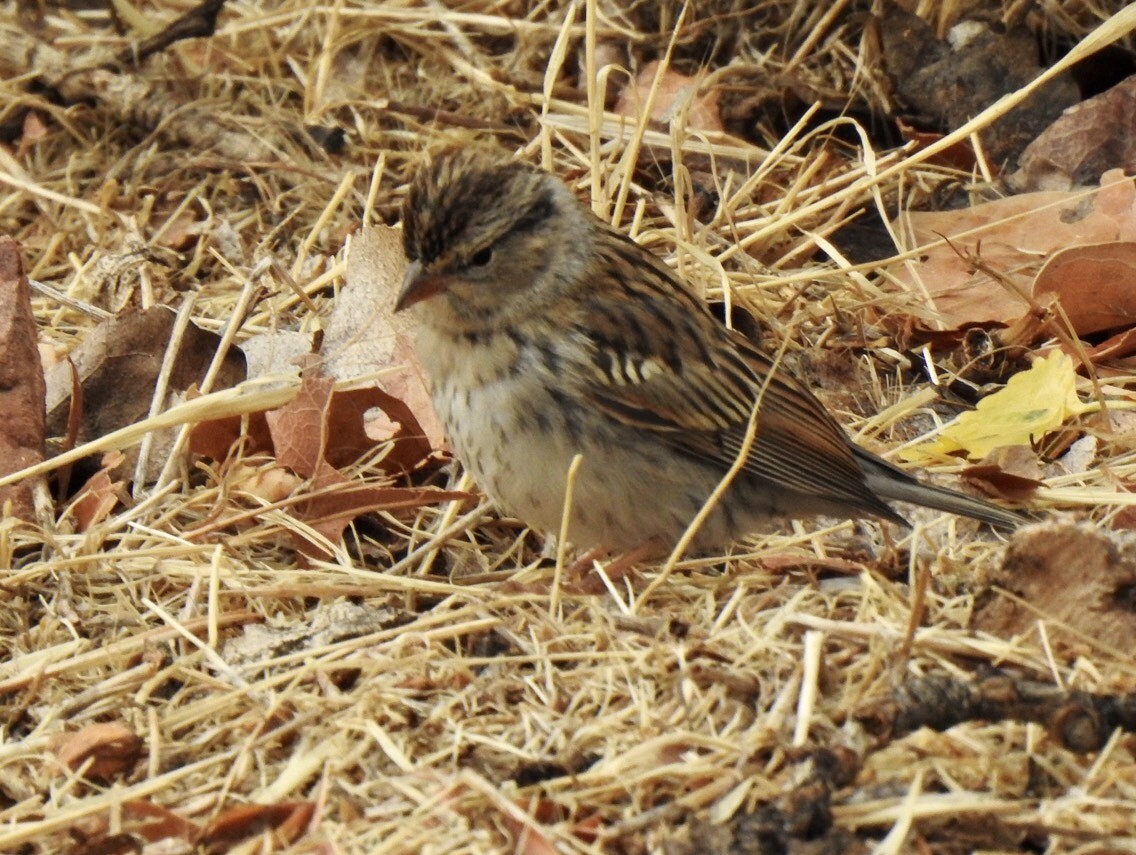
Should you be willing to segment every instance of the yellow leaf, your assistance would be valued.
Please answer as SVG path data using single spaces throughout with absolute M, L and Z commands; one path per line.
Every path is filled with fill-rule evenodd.
M 1075 391 L 1075 374 L 1071 358 L 1065 353 L 1056 350 L 1047 357 L 1036 360 L 1030 368 L 1013 376 L 1003 389 L 979 402 L 976 409 L 963 414 L 934 440 L 901 453 L 905 460 L 924 463 L 939 460 L 944 456 L 963 451 L 969 459 L 979 459 L 998 447 L 1024 445 L 1058 427 L 1069 418 L 1085 411 L 1086 405 L 1080 402 Z

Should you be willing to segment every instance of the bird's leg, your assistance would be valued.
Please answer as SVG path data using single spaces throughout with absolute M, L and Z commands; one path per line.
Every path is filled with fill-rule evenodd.
M 574 562 L 569 569 L 569 574 L 575 581 L 572 586 L 583 593 L 596 594 L 603 593 L 607 587 L 605 581 L 614 581 L 622 578 L 638 564 L 647 559 L 654 558 L 665 553 L 657 541 L 651 540 L 618 555 L 608 564 L 595 567 L 599 560 L 611 554 L 612 550 L 599 548 L 590 550 Z
M 569 567 L 569 572 L 577 576 L 582 576 L 593 568 L 594 563 L 610 555 L 612 551 L 605 547 L 597 547 L 589 550 L 575 560 Z

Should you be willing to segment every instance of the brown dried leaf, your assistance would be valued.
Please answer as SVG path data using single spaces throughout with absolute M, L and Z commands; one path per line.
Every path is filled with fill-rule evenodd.
M 1044 486 L 1044 482 L 1040 480 L 1024 477 L 1007 471 L 995 464 L 983 464 L 965 468 L 961 474 L 965 481 L 977 487 L 988 495 L 1009 500 L 1027 500 L 1040 487 Z
M 263 411 L 246 414 L 247 422 L 240 416 L 227 417 L 198 423 L 191 428 L 189 440 L 189 450 L 193 453 L 219 461 L 224 460 L 235 443 L 243 437 L 245 441 L 244 450 L 245 455 L 263 451 L 272 451 L 272 440 L 265 415 Z
M 1028 145 L 1022 154 L 1019 171 L 1008 177 L 1008 182 L 1019 192 L 1034 190 L 1066 190 L 1095 183 L 1108 170 L 1121 169 L 1127 173 L 1136 172 L 1136 137 L 1132 132 L 1132 118 L 1136 113 L 1136 75 L 1122 81 L 1103 93 L 1070 107 Z
M 930 163 L 939 164 L 966 172 L 972 171 L 976 164 L 976 156 L 972 145 L 968 139 L 958 141 L 929 159 Z M 916 143 L 918 148 L 924 148 L 945 137 L 944 133 L 920 130 L 902 118 L 898 118 L 896 122 L 901 138 L 905 141 Z
M 983 458 L 979 465 L 993 466 L 1006 473 L 1028 481 L 1040 481 L 1048 475 L 1042 461 L 1033 447 L 1024 445 L 1000 447 Z
M 695 130 L 716 131 L 724 130 L 719 107 L 719 91 L 715 89 L 705 92 L 700 92 L 701 79 L 684 75 L 668 67 L 662 73 L 651 109 L 649 119 L 666 124 L 678 116 L 683 109 L 687 111 L 684 127 Z M 644 66 L 632 82 L 621 91 L 613 112 L 634 119 L 638 118 L 647 102 L 659 71 L 660 62 L 654 61 Z
M 309 491 L 309 497 L 294 506 L 293 513 L 297 518 L 304 521 L 316 532 L 331 542 L 336 544 L 348 525 L 358 516 L 364 513 L 381 509 L 388 498 L 397 499 L 403 492 L 403 488 L 379 487 L 353 482 L 332 466 L 321 460 L 312 476 Z M 317 557 L 327 557 L 326 551 L 319 543 L 310 542 L 298 534 L 294 534 L 297 548 L 305 554 Z
M 384 441 L 394 439 L 394 449 L 382 459 L 385 469 L 409 471 L 443 443 L 443 436 L 413 344 L 415 325 L 411 315 L 394 315 L 393 308 L 406 266 L 398 230 L 381 226 L 361 230 L 353 236 L 348 253 L 346 283 L 337 300 L 319 354 L 326 387 L 313 398 L 315 375 L 304 380 L 309 398 L 292 402 L 290 420 L 307 406 L 310 417 L 316 410 L 328 409 L 327 434 L 331 439 L 320 452 L 335 467 L 346 465 Z M 302 333 L 282 332 L 254 337 L 242 345 L 250 364 L 250 376 L 298 372 L 300 364 L 310 365 L 311 336 Z M 239 421 L 231 420 L 195 427 L 192 450 L 220 460 L 239 434 Z M 332 395 L 328 403 L 324 401 L 333 380 L 371 384 Z M 316 461 L 312 457 L 296 471 L 310 478 Z M 298 450 L 277 446 L 278 457 Z M 312 450 L 311 442 L 301 441 L 300 448 Z
M 0 474 L 6 475 L 43 461 L 45 448 L 45 388 L 37 341 L 38 336 L 30 301 L 30 288 L 23 271 L 19 243 L 6 236 L 0 238 L 0 411 L 5 416 L 0 423 Z M 34 520 L 33 483 L 25 481 L 0 488 L 0 509 L 10 500 L 12 516 L 28 521 Z
M 37 110 L 30 110 L 25 114 L 17 150 L 16 158 L 22 162 L 31 151 L 35 149 L 37 143 L 46 138 L 49 132 L 48 127 L 44 121 L 42 116 Z
M 334 380 L 324 376 L 316 369 L 310 369 L 304 373 L 299 391 L 294 398 L 282 407 L 265 414 L 277 461 L 305 478 L 313 478 L 321 466 L 327 446 L 327 419 L 325 415 L 332 399 Z
M 1026 314 L 1029 303 L 1012 288 L 1029 295 L 1035 276 L 1051 254 L 1072 246 L 1136 240 L 1136 181 L 1115 172 L 1104 175 L 1100 191 L 1094 196 L 1054 191 L 1024 194 L 956 211 L 920 212 L 908 214 L 916 245 L 937 243 L 945 235 L 951 243 L 930 247 L 921 263 L 910 262 L 896 277 L 914 290 L 927 291 L 941 319 L 950 326 L 993 321 L 1008 323 Z M 972 259 L 979 259 L 1006 280 L 1011 288 L 975 267 Z
M 362 513 L 418 507 L 432 502 L 467 498 L 467 494 L 430 489 L 402 488 L 352 482 L 327 460 L 330 446 L 336 449 L 333 458 L 347 457 L 346 450 L 354 446 L 356 458 L 359 450 L 373 447 L 374 442 L 368 439 L 362 429 L 363 417 L 381 391 L 376 389 L 358 390 L 361 394 L 333 393 L 334 381 L 310 367 L 303 375 L 300 391 L 286 406 L 266 414 L 278 462 L 310 481 L 311 497 L 296 505 L 294 514 L 333 543 L 338 541 L 347 525 Z M 306 554 L 325 557 L 324 547 L 297 537 L 297 547 Z M 346 437 L 341 447 L 340 434 Z
M 429 456 L 432 449 L 429 441 L 417 426 L 417 420 L 407 404 L 379 388 L 375 387 L 334 393 L 328 416 L 330 436 L 334 437 L 334 442 L 328 450 L 327 458 L 333 465 L 340 466 L 353 462 L 363 453 L 374 448 L 377 442 L 369 429 L 375 422 L 367 416 L 370 410 L 379 409 L 397 426 L 394 433 L 385 437 L 393 440 L 394 447 L 383 459 L 383 467 L 389 471 L 408 471 Z
M 365 513 L 406 510 L 443 501 L 471 499 L 471 494 L 458 491 L 447 491 L 429 488 L 378 486 L 353 482 L 324 461 L 312 480 L 312 496 L 295 507 L 294 514 L 334 544 L 338 541 L 346 527 L 357 517 Z M 305 554 L 315 557 L 327 557 L 324 547 L 297 537 L 297 547 Z
M 1074 246 L 1054 253 L 1038 273 L 1033 285 L 1033 294 L 1039 300 L 1049 293 L 1057 296 L 1075 332 L 1081 336 L 1099 331 L 1131 327 L 1136 321 L 1136 242 L 1118 241 L 1109 243 Z
M 312 802 L 284 802 L 272 805 L 244 805 L 228 809 L 219 814 L 205 829 L 199 841 L 201 845 L 220 848 L 214 851 L 227 851 L 228 845 L 271 830 L 276 841 L 281 844 L 287 844 L 296 840 L 306 829 L 315 813 L 316 804 Z
M 70 361 L 55 366 L 47 375 L 48 427 L 54 435 L 61 435 L 66 428 L 72 388 L 72 362 L 78 370 L 84 405 L 78 436 L 80 443 L 91 440 L 143 419 L 149 412 L 152 391 L 155 387 L 174 324 L 175 314 L 165 306 L 155 306 L 140 312 L 126 312 L 104 322 L 91 331 L 72 353 Z M 168 380 L 170 394 L 184 393 L 202 380 L 220 343 L 220 337 L 190 323 L 182 339 Z M 216 382 L 219 387 L 234 386 L 245 378 L 245 359 L 239 351 L 230 350 Z
M 263 410 L 199 423 L 191 428 L 189 449 L 192 453 L 220 461 L 225 459 L 237 441 L 243 439 L 244 443 L 242 451 L 246 455 L 273 451 L 273 441 Z M 262 378 L 272 374 L 299 375 L 301 363 L 311 356 L 313 339 L 310 334 L 292 331 L 277 331 L 252 336 L 240 345 L 246 361 L 248 378 Z M 196 393 L 191 390 L 186 398 L 196 397 Z
M 118 721 L 88 725 L 74 733 L 64 735 L 56 741 L 55 750 L 57 758 L 70 770 L 76 771 L 88 761 L 92 761 L 85 774 L 90 779 L 106 779 L 118 776 L 131 768 L 140 755 L 143 745 L 142 739 L 130 728 Z
M 121 452 L 115 451 L 104 456 L 103 467 L 88 479 L 72 501 L 69 511 L 74 515 L 77 531 L 82 532 L 88 531 L 92 526 L 106 519 L 114 508 L 120 503 L 129 500 L 125 488 L 125 482 L 121 480 L 112 480 L 111 472 L 120 468 L 125 459 Z
M 122 810 L 124 824 L 131 832 L 149 842 L 175 838 L 192 842 L 196 841 L 201 836 L 201 827 L 192 821 L 183 818 L 170 810 L 146 800 L 133 800 L 123 803 Z
M 1090 348 L 1086 348 L 1086 352 L 1092 363 L 1111 362 L 1130 356 L 1136 352 L 1136 326 L 1117 334 Z

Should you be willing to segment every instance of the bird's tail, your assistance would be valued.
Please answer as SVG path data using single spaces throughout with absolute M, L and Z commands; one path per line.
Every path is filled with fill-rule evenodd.
M 901 501 L 972 518 L 1002 529 L 1014 529 L 1029 521 L 1029 517 L 1014 511 L 1002 508 L 980 499 L 955 491 L 921 482 L 905 471 L 861 448 L 855 447 L 856 455 L 871 490 L 886 501 Z

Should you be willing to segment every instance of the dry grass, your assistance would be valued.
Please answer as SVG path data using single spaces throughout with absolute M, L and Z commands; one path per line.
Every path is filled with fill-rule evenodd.
M 860 760 L 859 776 L 834 794 L 835 822 L 878 851 L 1136 852 L 1136 768 L 1130 736 L 1118 736 L 1096 755 L 1067 752 L 1036 726 L 1007 720 L 873 743 L 849 714 L 911 675 L 943 671 L 965 677 L 981 665 L 1012 667 L 1035 679 L 1101 692 L 1132 691 L 1136 670 L 1129 654 L 1052 643 L 1043 624 L 1027 638 L 983 638 L 967 628 L 975 597 L 1002 546 L 965 523 L 921 514 L 916 530 L 880 538 L 875 524 L 809 523 L 741 545 L 727 560 L 682 562 L 665 570 L 649 565 L 589 596 L 555 585 L 536 536 L 480 507 L 446 506 L 355 528 L 329 562 L 298 562 L 287 531 L 298 523 L 278 509 L 223 530 L 210 523 L 244 509 L 218 471 L 178 457 L 157 489 L 137 489 L 134 502 L 83 534 L 66 515 L 33 529 L 6 519 L 0 528 L 0 640 L 0 852 L 85 852 L 83 836 L 137 826 L 128 805 L 144 799 L 202 825 L 233 806 L 310 800 L 317 807 L 309 829 L 290 845 L 254 835 L 226 852 L 654 852 L 691 818 L 724 820 L 775 800 L 796 787 L 800 748 L 847 746 Z M 216 36 L 172 46 L 134 72 L 80 81 L 98 97 L 63 106 L 28 84 L 33 70 L 58 83 L 53 65 L 128 46 L 101 11 L 2 10 L 0 122 L 20 121 L 29 106 L 45 117 L 46 137 L 0 149 L 0 229 L 22 241 L 29 274 L 68 296 L 35 298 L 43 342 L 70 348 L 96 321 L 91 315 L 159 302 L 181 308 L 192 291 L 194 321 L 241 338 L 271 328 L 321 329 L 341 280 L 343 239 L 362 222 L 395 221 L 408 175 L 424 149 L 477 136 L 545 165 L 707 291 L 758 313 L 772 346 L 837 352 L 888 342 L 886 319 L 905 312 L 933 320 L 916 295 L 898 294 L 876 264 L 831 263 L 813 252 L 857 210 L 921 204 L 942 183 L 971 181 L 908 151 L 874 151 L 833 137 L 868 138 L 851 118 L 740 137 L 654 127 L 604 114 L 602 85 L 585 68 L 662 57 L 685 71 L 711 56 L 717 79 L 782 72 L 834 100 L 875 101 L 881 80 L 862 54 L 850 3 L 716 1 L 668 12 L 649 2 L 622 16 L 608 3 L 438 2 L 243 2 L 224 7 Z M 920 391 L 890 379 L 895 360 L 857 357 L 855 392 L 829 398 L 851 430 L 864 426 L 881 451 L 921 430 L 905 402 Z M 58 737 L 99 722 L 121 722 L 142 740 L 141 757 L 124 772 L 94 783 L 57 759 Z M 1136 466 L 1127 456 L 1075 483 L 1050 485 L 1046 502 L 1098 506 Z M 1077 40 L 1111 11 L 1076 2 L 1036 4 L 1039 25 Z M 153 427 L 248 404 L 221 396 L 151 420 L 107 444 L 135 444 Z M 303 133 L 308 126 L 343 129 L 345 151 L 329 155 Z M 180 1 L 142 12 L 162 24 L 189 7 Z M 714 206 L 692 213 L 693 186 L 714 188 Z M 187 221 L 202 237 L 168 246 Z M 1002 104 L 959 132 L 963 137 L 1006 108 Z

